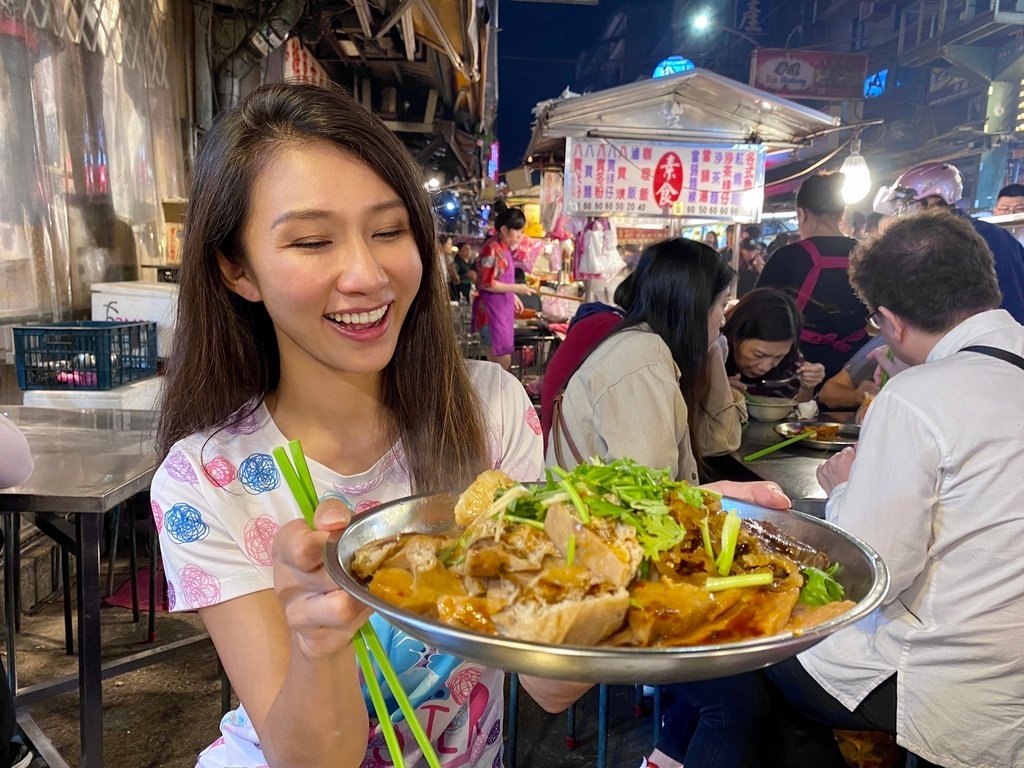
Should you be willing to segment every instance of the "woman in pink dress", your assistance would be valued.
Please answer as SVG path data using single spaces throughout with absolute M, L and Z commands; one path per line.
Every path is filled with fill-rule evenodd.
M 478 294 L 473 307 L 473 327 L 490 351 L 488 358 L 508 370 L 511 364 L 511 357 L 514 347 L 514 314 L 523 308 L 517 294 L 529 294 L 534 292 L 531 287 L 523 283 L 516 283 L 514 261 L 512 253 L 522 237 L 526 221 L 525 216 L 520 209 L 508 207 L 500 201 L 495 204 L 494 235 L 484 244 L 477 263 L 478 283 Z

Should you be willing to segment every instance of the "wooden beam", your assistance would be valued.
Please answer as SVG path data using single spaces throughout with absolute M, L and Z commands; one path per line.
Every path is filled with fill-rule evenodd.
M 438 96 L 436 89 L 429 89 L 424 115 L 424 122 L 430 124 L 434 123 L 436 111 Z
M 382 39 L 395 25 L 401 21 L 404 15 L 415 7 L 419 5 L 418 0 L 403 0 L 396 10 L 386 19 L 375 35 L 378 40 Z
M 371 27 L 372 16 L 368 4 L 367 0 L 350 0 L 356 11 L 362 31 L 366 38 L 373 38 L 373 33 Z
M 389 129 L 395 132 L 420 133 L 434 133 L 434 124 L 418 123 L 399 121 L 393 121 L 385 120 L 384 123 Z
M 402 26 L 402 34 L 405 50 L 407 61 L 415 61 L 416 45 L 416 36 L 412 11 L 410 10 L 403 14 L 401 22 Z
M 338 59 L 347 65 L 352 66 L 354 62 L 343 49 L 334 31 L 331 18 L 331 14 L 321 14 L 320 25 L 321 35 L 335 54 L 338 56 Z

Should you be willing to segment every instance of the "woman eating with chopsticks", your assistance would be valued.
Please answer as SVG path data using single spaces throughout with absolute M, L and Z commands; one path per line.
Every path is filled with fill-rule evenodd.
M 825 374 L 825 366 L 804 360 L 799 347 L 802 318 L 800 311 L 791 297 L 783 291 L 772 288 L 758 288 L 746 294 L 726 312 L 726 322 L 721 331 L 728 344 L 726 368 L 732 386 L 751 395 L 775 397 L 789 397 L 798 402 L 805 402 L 812 399 Z
M 198 610 L 241 703 L 222 719 L 220 737 L 197 757 L 200 768 L 275 766 L 345 766 L 399 764 L 399 756 L 388 757 L 381 728 L 361 688 L 352 639 L 370 613 L 333 583 L 321 564 L 324 541 L 354 515 L 405 495 L 465 486 L 480 470 L 499 466 L 516 480 L 535 481 L 543 472 L 539 420 L 520 384 L 495 364 L 463 361 L 453 334 L 443 267 L 435 257 L 434 221 L 419 170 L 399 140 L 373 115 L 339 89 L 292 84 L 261 87 L 220 120 L 207 135 L 195 165 L 182 264 L 177 330 L 163 397 L 157 444 L 163 460 L 152 485 L 152 503 L 165 564 L 171 610 Z M 393 717 L 407 766 L 428 764 L 423 751 L 439 754 L 444 765 L 500 766 L 503 673 L 434 652 L 374 616 L 370 620 L 432 746 L 422 750 L 403 717 Z M 302 441 L 317 499 L 314 531 L 306 525 L 270 453 L 293 438 Z

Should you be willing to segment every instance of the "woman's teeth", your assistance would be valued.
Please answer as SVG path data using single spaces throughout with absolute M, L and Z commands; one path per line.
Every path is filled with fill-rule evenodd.
M 374 324 L 380 321 L 386 313 L 388 307 L 384 306 L 370 312 L 331 314 L 326 315 L 327 318 L 337 323 L 348 325 L 369 325 Z

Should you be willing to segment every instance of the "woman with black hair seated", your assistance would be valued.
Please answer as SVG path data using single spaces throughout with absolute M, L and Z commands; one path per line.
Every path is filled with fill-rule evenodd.
M 786 292 L 770 288 L 759 288 L 747 294 L 726 313 L 727 320 L 722 332 L 728 343 L 726 369 L 733 387 L 757 396 L 790 397 L 800 403 L 813 399 L 816 389 L 824 379 L 825 370 L 823 365 L 804 361 L 798 344 L 802 323 L 801 315 L 794 302 Z

